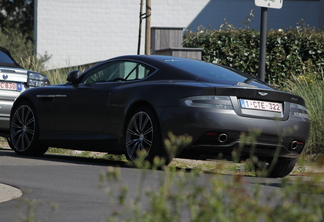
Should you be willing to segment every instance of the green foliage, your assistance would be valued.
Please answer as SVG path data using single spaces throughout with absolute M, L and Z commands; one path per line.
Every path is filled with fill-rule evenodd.
M 266 81 L 271 84 L 277 84 L 283 82 L 294 75 L 301 75 L 306 65 L 312 65 L 308 67 L 315 67 L 312 71 L 316 74 L 316 70 L 324 65 L 324 31 L 319 31 L 304 24 L 299 24 L 295 29 L 291 28 L 283 30 L 270 30 L 267 34 L 266 74 Z M 258 77 L 260 33 L 258 31 L 249 29 L 242 29 L 236 28 L 225 21 L 219 30 L 212 30 L 202 27 L 198 27 L 197 32 L 188 31 L 184 34 L 183 47 L 194 47 L 203 48 L 203 60 L 229 66 L 251 74 Z
M 301 96 L 305 99 L 307 108 L 311 123 L 311 131 L 309 139 L 307 148 L 304 153 L 314 154 L 324 153 L 324 74 L 323 70 L 319 70 L 317 75 L 307 69 L 303 75 L 295 76 L 295 75 L 289 80 L 287 80 L 284 89 L 285 90 Z
M 19 63 L 20 58 L 24 58 L 28 57 L 32 55 L 34 50 L 34 46 L 32 42 L 31 41 L 26 39 L 26 35 L 25 37 L 19 30 L 12 28 L 6 28 L 4 31 L 0 32 L 0 45 L 5 48 L 8 49 L 14 59 Z
M 20 30 L 11 28 L 6 30 L 0 33 L 0 45 L 8 50 L 12 56 L 14 60 L 24 68 L 27 69 L 39 72 L 43 72 L 45 68 L 44 63 L 50 59 L 50 56 L 46 54 L 44 55 L 40 55 L 37 57 L 34 53 L 34 45 L 31 40 L 26 39 L 29 38 L 22 34 Z
M 281 189 L 275 189 L 269 194 L 265 194 L 261 188 L 261 184 L 251 185 L 251 187 L 246 186 L 243 176 L 237 175 L 230 178 L 220 175 L 211 175 L 207 176 L 195 171 L 188 173 L 184 171 L 178 171 L 173 168 L 167 168 L 160 176 L 160 183 L 158 187 L 150 187 L 146 186 L 146 181 L 149 180 L 149 171 L 143 170 L 139 172 L 138 183 L 129 186 L 122 180 L 120 169 L 111 167 L 107 171 L 101 174 L 100 181 L 101 187 L 105 190 L 110 201 L 109 209 L 112 211 L 107 221 L 141 221 L 145 222 L 162 221 L 195 221 L 200 222 L 221 221 L 291 221 L 322 221 L 324 213 L 322 206 L 322 196 L 324 189 L 322 182 L 323 177 L 309 177 L 306 181 L 302 179 L 284 179 L 279 185 Z M 267 185 L 271 186 L 271 182 Z
M 24 68 L 30 70 L 39 72 L 43 72 L 45 69 L 44 63 L 49 60 L 51 56 L 46 53 L 43 55 L 36 55 L 35 53 L 33 40 L 34 26 L 34 0 L 13 1 L 11 0 L 2 0 L 0 3 L 0 10 L 1 8 L 0 17 L 0 46 L 1 46 L 9 50 L 14 60 Z
M 49 70 L 42 71 L 49 79 L 52 85 L 59 84 L 67 82 L 67 76 L 69 72 L 73 70 L 72 68 L 68 70 L 57 69 Z
M 19 199 L 17 207 L 18 207 L 19 211 L 19 212 L 15 215 L 20 217 L 14 221 L 23 222 L 35 222 L 46 221 L 50 221 L 50 219 L 58 207 L 58 205 L 54 202 L 50 204 L 51 208 L 50 212 L 46 212 L 47 217 L 40 217 L 39 208 L 43 205 L 45 205 L 44 201 L 35 199 L 29 199 L 23 197 Z M 47 202 L 47 206 L 49 205 Z
M 13 0 L 4 0 L 0 1 L 0 26 L 3 32 L 4 31 L 10 27 L 20 31 L 24 36 L 26 36 L 29 41 L 33 41 L 34 25 L 34 0 L 21 0 L 17 1 Z
M 112 211 L 108 221 L 142 221 L 146 222 L 157 221 L 197 221 L 201 222 L 208 221 L 285 221 L 289 220 L 298 221 L 323 221 L 324 211 L 322 207 L 322 196 L 324 189 L 322 181 L 324 177 L 320 176 L 309 177 L 306 181 L 303 178 L 283 179 L 279 185 L 281 189 L 274 189 L 270 194 L 265 194 L 261 188 L 261 184 L 252 185 L 251 187 L 246 187 L 243 175 L 236 175 L 230 178 L 219 175 L 204 175 L 199 171 L 192 171 L 189 173 L 185 171 L 180 171 L 173 168 L 165 168 L 164 172 L 160 174 L 160 183 L 158 187 L 146 187 L 146 181 L 149 180 L 150 171 L 147 170 L 147 164 L 140 160 L 135 165 L 143 169 L 139 172 L 138 181 L 136 185 L 127 186 L 122 178 L 120 169 L 111 167 L 105 172 L 101 174 L 100 181 L 100 185 L 106 192 L 110 201 L 109 209 Z M 176 144 L 185 144 L 188 137 L 176 137 L 170 133 L 166 146 L 169 148 Z M 251 134 L 250 138 L 255 137 L 254 133 Z M 150 167 L 157 170 L 157 166 Z M 247 141 L 253 141 L 247 138 Z M 271 182 L 267 185 L 271 186 Z
M 176 156 L 180 149 L 186 146 L 192 142 L 192 137 L 188 135 L 176 136 L 171 132 L 168 132 L 168 138 L 164 140 L 164 143 L 170 156 L 172 160 L 172 158 L 176 157 Z
M 93 64 L 84 65 L 82 66 L 78 66 L 63 68 L 57 68 L 49 70 L 42 70 L 41 72 L 45 74 L 49 79 L 52 85 L 57 84 L 66 83 L 67 81 L 67 77 L 68 73 L 74 70 L 79 70 L 79 73 L 83 72 L 86 69 L 96 64 L 97 63 L 93 63 Z
M 80 67 L 73 67 L 61 69 L 46 70 L 45 63 L 47 61 L 52 57 L 46 53 L 43 55 L 38 55 L 34 54 L 34 45 L 31 40 L 27 39 L 27 37 L 20 32 L 21 31 L 16 29 L 10 28 L 12 29 L 6 29 L 2 32 L 0 32 L 0 45 L 8 50 L 12 56 L 14 60 L 24 68 L 30 70 L 36 71 L 45 74 L 49 79 L 52 84 L 58 84 L 66 82 L 67 74 L 74 69 L 78 69 L 82 70 L 90 66 Z

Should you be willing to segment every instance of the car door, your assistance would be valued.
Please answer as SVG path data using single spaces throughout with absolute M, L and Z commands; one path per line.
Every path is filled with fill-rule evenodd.
M 80 84 L 70 85 L 64 88 L 55 98 L 55 104 L 54 109 L 56 130 L 58 134 L 72 134 L 76 135 L 83 134 L 99 134 L 103 132 L 106 125 L 107 117 L 109 114 L 109 102 L 112 90 L 123 83 L 118 80 L 120 73 L 120 62 L 115 62 L 111 63 L 106 63 L 91 69 L 81 76 Z
M 122 109 L 127 102 L 124 97 L 131 92 L 124 93 L 119 90 L 120 86 L 126 81 L 130 83 L 144 78 L 152 73 L 154 69 L 134 61 L 118 60 L 102 64 L 91 69 L 82 75 L 78 84 L 67 86 L 59 95 L 55 97 L 55 115 L 56 129 L 59 134 L 72 134 L 76 135 L 83 134 L 97 134 L 105 132 L 115 133 L 121 127 L 123 116 Z M 105 129 L 110 127 L 114 129 Z

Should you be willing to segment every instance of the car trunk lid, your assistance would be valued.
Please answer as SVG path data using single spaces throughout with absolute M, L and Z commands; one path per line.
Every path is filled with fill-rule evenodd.
M 27 82 L 28 75 L 27 74 L 27 70 L 21 69 L 14 68 L 16 69 L 14 69 L 6 67 L 0 67 L 0 81 L 12 82 L 16 82 L 25 83 Z
M 229 96 L 236 114 L 242 116 L 275 119 L 282 120 L 286 120 L 289 116 L 290 104 L 293 103 L 305 106 L 304 100 L 300 97 L 292 94 L 270 89 L 251 88 L 239 87 L 215 87 L 215 94 L 221 96 Z

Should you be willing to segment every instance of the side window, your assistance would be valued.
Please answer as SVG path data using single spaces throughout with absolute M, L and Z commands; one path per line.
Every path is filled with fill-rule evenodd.
M 146 77 L 151 74 L 154 70 L 153 68 L 146 66 L 145 66 L 142 64 L 132 62 L 128 62 L 126 65 L 130 67 L 129 72 L 127 76 L 126 80 L 133 80 L 142 79 Z
M 119 68 L 119 63 L 117 62 L 113 63 L 107 63 L 95 68 L 95 69 L 90 70 L 84 77 L 82 81 L 84 83 L 88 83 L 86 84 L 92 83 L 103 82 L 107 82 L 109 81 L 116 76 L 117 77 L 118 76 L 120 71 Z
M 112 62 L 104 64 L 94 69 L 89 71 L 83 78 L 82 82 L 87 84 L 91 83 L 104 82 L 123 81 L 134 80 L 142 79 L 151 74 L 154 70 L 153 68 L 136 62 L 130 61 L 115 61 L 117 62 Z

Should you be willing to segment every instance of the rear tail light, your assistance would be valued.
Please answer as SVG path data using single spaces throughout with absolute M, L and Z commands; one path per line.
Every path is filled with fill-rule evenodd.
M 194 96 L 192 97 L 188 97 L 181 100 L 183 105 L 190 107 L 212 108 L 221 109 L 228 109 L 232 110 L 233 108 L 232 104 L 229 97 L 227 96 Z
M 290 106 L 290 116 L 295 116 L 297 117 L 309 119 L 309 118 L 306 107 L 298 104 L 291 103 Z

